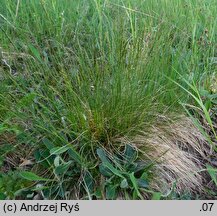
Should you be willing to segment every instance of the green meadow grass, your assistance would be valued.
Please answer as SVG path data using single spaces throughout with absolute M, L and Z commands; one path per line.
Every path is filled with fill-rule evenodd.
M 156 198 L 159 194 L 148 186 L 154 174 L 148 174 L 152 167 L 142 164 L 142 169 L 138 170 L 139 151 L 130 145 L 124 146 L 115 140 L 122 137 L 133 137 L 141 131 L 149 133 L 151 126 L 161 116 L 172 115 L 174 119 L 186 113 L 186 108 L 193 115 L 183 104 L 190 104 L 202 110 L 216 138 L 215 129 L 208 111 L 215 106 L 213 96 L 208 105 L 204 106 L 202 91 L 214 96 L 217 92 L 210 87 L 215 85 L 217 48 L 216 44 L 217 36 L 217 7 L 216 0 L 148 0 L 144 1 L 134 0 L 19 0 L 0 0 L 0 146 L 0 164 L 3 168 L 0 174 L 0 198 L 5 199 L 14 199 L 18 197 L 32 199 L 38 191 L 45 199 L 77 199 L 115 199 L 119 196 L 129 199 L 143 199 L 142 192 L 148 192 Z M 9 190 L 7 183 L 14 186 Z M 28 164 L 22 167 L 23 161 Z

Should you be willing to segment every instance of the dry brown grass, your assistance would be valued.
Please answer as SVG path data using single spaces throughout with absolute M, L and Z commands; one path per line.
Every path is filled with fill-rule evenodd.
M 186 191 L 203 193 L 204 187 L 204 173 L 200 171 L 204 168 L 207 154 L 210 154 L 211 149 L 204 137 L 194 125 L 190 118 L 183 116 L 175 120 L 171 117 L 160 116 L 148 133 L 141 130 L 140 134 L 133 138 L 131 141 L 139 150 L 144 158 L 145 159 L 149 158 L 150 160 L 155 161 L 155 172 L 153 172 L 155 176 L 152 184 L 152 188 L 165 194 L 169 192 L 174 182 L 176 182 L 176 192 L 179 193 Z

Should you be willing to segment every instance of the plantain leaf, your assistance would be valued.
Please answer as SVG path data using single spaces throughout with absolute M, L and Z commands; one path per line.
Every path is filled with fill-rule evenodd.
M 127 163 L 131 163 L 136 160 L 137 156 L 137 152 L 134 147 L 130 146 L 132 145 L 127 144 L 125 147 L 124 158 Z
M 65 163 L 65 164 L 57 166 L 55 169 L 55 173 L 58 175 L 60 175 L 66 172 L 69 168 L 72 163 L 72 161 L 69 161 Z
M 68 149 L 68 153 L 71 158 L 75 160 L 78 164 L 83 165 L 82 160 L 82 158 L 79 153 L 77 153 L 72 147 Z
M 68 146 L 63 146 L 61 147 L 55 147 L 50 150 L 50 154 L 53 155 L 59 155 L 67 151 L 69 148 Z
M 120 186 L 120 187 L 124 189 L 127 188 L 128 188 L 129 184 L 128 186 L 128 182 L 126 178 L 122 180 Z
M 147 188 L 149 185 L 147 181 L 143 179 L 139 178 L 141 179 L 137 179 L 137 183 L 139 188 Z
M 117 186 L 115 185 L 108 185 L 106 188 L 106 199 L 112 200 L 116 199 L 117 195 Z
M 32 172 L 31 172 L 24 171 L 20 173 L 20 176 L 25 179 L 32 181 L 46 181 L 50 180 L 39 176 Z
M 84 174 L 84 181 L 86 188 L 90 194 L 92 194 L 94 190 L 94 181 L 93 177 L 87 169 Z
M 102 164 L 99 165 L 99 170 L 102 175 L 106 177 L 111 177 L 113 174 L 107 167 Z
M 55 146 L 49 139 L 45 138 L 42 140 L 43 143 L 47 148 L 48 149 L 50 150 L 54 148 Z
M 102 148 L 98 148 L 97 150 L 97 154 L 103 163 L 111 163 L 109 159 L 107 157 L 104 149 Z

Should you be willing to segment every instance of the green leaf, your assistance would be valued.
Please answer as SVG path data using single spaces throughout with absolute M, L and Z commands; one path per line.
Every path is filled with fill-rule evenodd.
M 7 131 L 8 127 L 7 127 L 2 124 L 0 124 L 0 133 Z
M 105 166 L 103 165 L 105 164 L 100 164 L 99 166 L 99 170 L 102 175 L 106 177 L 110 177 L 114 174 Z
M 134 173 L 130 173 L 132 174 L 129 174 L 130 179 L 133 185 L 134 189 L 136 192 L 137 196 L 141 199 L 143 199 L 143 198 L 139 191 L 137 180 L 134 175 Z
M 3 193 L 1 191 L 0 193 L 0 200 L 5 200 L 7 196 Z
M 138 161 L 137 164 L 136 169 L 135 167 L 134 173 L 140 172 L 141 171 L 147 168 L 152 166 L 153 165 L 155 164 L 153 162 L 145 161 L 147 162 L 142 161 Z
M 210 109 L 212 105 L 212 104 L 211 100 L 206 100 L 205 104 L 204 105 L 208 111 L 209 109 L 210 111 Z
M 100 149 L 97 149 L 97 153 L 100 159 L 101 159 L 103 163 L 102 163 L 104 167 L 105 168 L 109 169 L 112 173 L 124 179 L 124 176 L 123 176 L 121 171 L 115 168 L 111 163 L 106 156 L 105 152 L 102 148 L 98 148 Z
M 111 172 L 117 176 L 118 176 L 124 179 L 125 178 L 122 174 L 124 173 L 119 170 L 115 168 L 109 163 L 104 163 L 104 166 L 108 168 Z
M 34 192 L 31 193 L 26 195 L 26 197 L 27 199 L 31 199 L 32 200 L 35 194 Z
M 72 163 L 72 161 L 69 161 L 65 163 L 65 164 L 57 166 L 55 169 L 55 173 L 58 175 L 60 175 L 66 172 L 69 168 Z
M 103 163 L 110 163 L 110 161 L 107 157 L 104 149 L 102 148 L 98 148 L 97 150 L 97 154 Z
M 123 179 L 121 182 L 120 187 L 124 189 L 127 188 L 128 188 L 129 184 L 128 186 L 128 182 L 127 179 Z
M 82 158 L 72 147 L 68 149 L 68 153 L 71 158 L 75 160 L 78 164 L 83 165 L 82 160 Z
M 89 194 L 92 194 L 94 189 L 94 181 L 93 177 L 87 169 L 84 174 L 84 183 L 86 187 L 86 189 L 87 189 Z
M 183 78 L 183 79 L 188 86 L 195 92 L 193 93 L 185 88 L 180 84 L 173 80 L 169 78 L 169 79 L 180 87 L 186 92 L 193 98 L 194 98 L 194 99 L 198 105 L 202 110 L 204 114 L 206 120 L 211 128 L 213 133 L 216 138 L 217 136 L 216 131 L 215 131 L 213 123 L 210 115 L 209 110 L 208 111 L 204 104 L 200 94 L 194 82 L 193 85 L 187 81 L 187 80 Z M 216 151 L 216 148 L 213 144 L 213 146 Z M 177 73 L 180 75 L 178 72 Z
M 199 92 L 201 96 L 206 97 L 206 98 L 209 97 L 210 94 L 209 91 L 208 91 L 204 89 L 198 89 Z
M 64 146 L 62 147 L 55 147 L 50 150 L 50 154 L 53 155 L 59 155 L 67 151 L 69 148 L 68 146 Z
M 55 146 L 49 139 L 45 138 L 42 140 L 43 143 L 47 148 L 48 149 L 50 150 L 54 148 Z
M 45 149 L 46 150 L 41 149 L 37 149 L 34 153 L 34 156 L 37 162 L 38 163 L 48 169 L 50 168 L 51 163 L 53 163 L 53 158 L 50 157 L 50 153 L 49 150 Z
M 137 156 L 137 152 L 134 147 L 130 146 L 132 145 L 127 144 L 125 147 L 124 158 L 127 163 L 131 163 L 136 160 Z
M 207 164 L 207 166 L 206 164 L 207 170 L 208 172 L 215 184 L 217 187 L 217 169 L 215 169 L 211 166 Z
M 138 187 L 143 188 L 147 188 L 149 185 L 147 181 L 146 180 L 139 178 L 141 179 L 137 179 L 137 181 Z
M 21 108 L 30 106 L 34 101 L 34 100 L 36 97 L 36 93 L 28 93 L 30 94 L 26 94 L 23 98 L 22 97 L 18 103 L 18 106 Z
M 4 157 L 0 156 L 0 169 L 2 166 L 4 161 Z
M 216 99 L 217 99 L 217 93 L 215 94 L 210 94 L 208 97 L 208 98 L 213 100 Z
M 25 179 L 32 181 L 46 181 L 50 180 L 39 176 L 32 172 L 31 172 L 24 171 L 20 173 L 20 176 Z
M 136 163 L 131 163 L 133 164 L 128 164 L 125 169 L 128 173 L 134 172 L 135 173 L 136 173 L 136 169 L 137 165 Z
M 60 156 L 56 156 L 54 160 L 54 166 L 56 167 L 60 166 Z
M 217 100 L 215 99 L 216 100 L 212 100 L 212 103 L 217 105 Z
M 95 194 L 93 195 L 95 195 L 97 199 L 102 199 L 103 195 L 102 197 L 102 193 L 101 188 L 97 188 Z
M 32 54 L 38 61 L 43 62 L 39 52 L 33 45 L 29 45 L 29 48 Z
M 160 200 L 161 196 L 161 193 L 159 192 L 154 192 L 152 198 L 152 200 Z
M 106 188 L 106 199 L 112 200 L 116 199 L 117 195 L 117 186 L 113 185 L 108 185 Z

